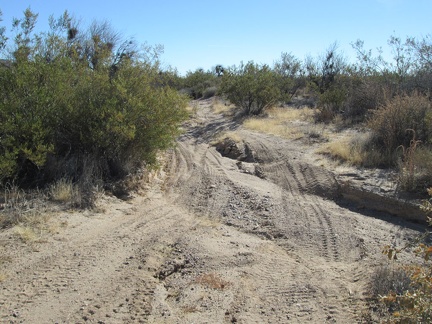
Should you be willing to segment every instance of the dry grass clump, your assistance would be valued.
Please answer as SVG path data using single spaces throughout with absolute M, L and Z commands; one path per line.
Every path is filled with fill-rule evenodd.
M 290 139 L 298 139 L 304 137 L 304 131 L 301 122 L 310 121 L 312 120 L 314 112 L 309 108 L 272 108 L 267 111 L 267 117 L 254 117 L 246 119 L 243 124 L 247 128 L 256 131 L 283 137 Z
M 425 192 L 427 188 L 429 188 L 432 183 L 432 151 L 429 149 L 421 146 L 421 142 L 413 139 L 409 147 L 406 148 L 401 145 L 402 157 L 398 165 L 399 173 L 399 184 L 400 188 L 406 191 L 418 191 Z
M 39 210 L 42 211 L 46 208 L 45 195 L 40 191 L 26 192 L 15 185 L 11 184 L 5 186 L 3 192 L 0 193 L 0 228 L 4 228 L 11 227 L 22 222 L 25 217 Z
M 14 228 L 14 234 L 18 237 L 24 242 L 37 242 L 41 237 L 40 233 L 39 233 L 33 228 L 23 225 L 16 225 Z
M 340 160 L 349 164 L 354 165 L 361 165 L 364 159 L 364 153 L 358 148 L 352 145 L 350 139 L 345 139 L 341 140 L 335 141 L 329 143 L 323 147 L 318 150 L 318 153 L 320 153 L 328 155 L 335 159 Z
M 73 184 L 71 180 L 65 179 L 63 178 L 52 184 L 49 188 L 49 193 L 50 197 L 53 201 L 58 202 L 64 203 L 73 201 L 78 195 L 78 188 Z
M 223 132 L 218 135 L 211 143 L 211 145 L 216 145 L 221 142 L 223 142 L 224 139 L 228 138 L 235 142 L 235 143 L 239 143 L 243 142 L 243 139 L 238 132 L 234 131 L 226 131 L 228 132 Z
M 397 303 L 384 303 L 382 297 L 388 295 L 397 294 L 402 295 L 409 291 L 413 290 L 410 274 L 402 267 L 395 264 L 386 264 L 377 267 L 373 272 L 369 280 L 368 288 L 370 296 L 369 302 L 369 309 L 363 312 L 362 317 L 364 323 L 394 323 L 391 320 L 393 314 L 401 309 Z
M 235 106 L 231 104 L 215 98 L 211 106 L 212 109 L 215 114 L 221 114 L 225 116 L 230 116 L 234 114 Z
M 41 242 L 43 241 L 43 236 L 47 233 L 53 232 L 55 229 L 50 223 L 51 214 L 45 213 L 34 212 L 29 215 L 24 216 L 20 222 L 13 228 L 15 235 L 19 238 L 24 242 L 28 243 Z
M 391 293 L 402 294 L 411 289 L 411 282 L 410 275 L 401 267 L 397 266 L 393 264 L 389 265 L 388 264 L 376 268 L 373 273 L 371 277 L 370 284 L 369 288 L 372 295 L 377 297 L 387 295 Z
M 372 137 L 371 133 L 357 133 L 350 136 L 346 136 L 345 138 L 333 141 L 320 148 L 317 152 L 323 154 L 329 155 L 333 158 L 349 164 L 356 166 L 371 167 L 381 165 L 383 162 L 384 158 L 381 152 L 377 150 L 371 145 Z
M 30 192 L 26 192 L 13 185 L 7 185 L 1 196 L 2 203 L 0 210 L 0 229 L 13 228 L 14 234 L 24 242 L 40 242 L 45 233 L 53 232 L 55 230 L 54 225 L 50 222 L 51 214 L 48 210 L 44 193 L 39 191 Z
M 203 274 L 196 278 L 195 282 L 209 288 L 214 289 L 222 290 L 226 288 L 226 287 L 230 285 L 230 283 L 222 279 L 218 274 L 213 273 L 209 273 L 207 274 Z
M 271 108 L 268 112 L 269 117 L 284 121 L 308 121 L 312 122 L 315 114 L 315 110 L 307 107 L 298 108 L 294 108 L 288 107 L 290 108 Z

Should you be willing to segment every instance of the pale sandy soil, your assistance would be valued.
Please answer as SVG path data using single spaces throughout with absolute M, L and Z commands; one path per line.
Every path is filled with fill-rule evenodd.
M 386 244 L 401 244 L 420 231 L 421 227 L 383 213 L 374 213 L 365 208 L 356 208 L 340 201 L 340 185 L 332 172 L 323 166 L 311 148 L 303 142 L 250 132 L 227 118 L 212 113 L 209 101 L 198 102 L 197 117 L 188 123 L 185 134 L 179 138 L 176 148 L 167 153 L 165 169 L 158 173 L 143 192 L 127 202 L 108 197 L 102 198 L 103 211 L 63 212 L 50 220 L 58 225 L 55 234 L 49 234 L 39 243 L 21 243 L 11 229 L 0 233 L 1 272 L 5 278 L 0 284 L 0 322 L 5 323 L 350 323 L 361 322 L 366 306 L 368 279 L 375 267 L 385 261 L 380 249 Z M 249 162 L 241 162 L 222 156 L 211 143 L 218 132 L 234 129 L 245 141 L 249 151 Z

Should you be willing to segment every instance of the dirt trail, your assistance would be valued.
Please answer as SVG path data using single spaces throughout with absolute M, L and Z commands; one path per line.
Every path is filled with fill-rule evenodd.
M 209 101 L 201 101 L 196 116 L 167 158 L 167 168 L 157 176 L 144 195 L 127 202 L 120 202 L 111 197 L 105 204 L 105 213 L 64 213 L 58 217 L 58 222 L 68 223 L 43 243 L 21 244 L 10 230 L 0 234 L 0 251 L 6 280 L 0 283 L 0 321 L 7 323 L 325 323 L 359 323 L 365 304 L 367 279 L 373 269 L 383 258 L 380 253 L 381 246 L 387 243 L 401 244 L 422 228 L 384 214 L 371 217 L 337 204 L 339 187 L 331 172 L 314 164 L 306 147 L 295 142 L 248 131 L 221 116 L 212 114 Z M 238 131 L 249 151 L 249 162 L 241 162 L 221 156 L 210 143 L 218 133 L 229 129 Z

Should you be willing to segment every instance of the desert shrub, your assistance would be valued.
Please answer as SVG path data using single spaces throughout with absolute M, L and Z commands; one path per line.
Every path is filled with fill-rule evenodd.
M 429 143 L 432 133 L 431 104 L 427 97 L 419 94 L 414 94 L 410 96 L 406 95 L 400 95 L 388 100 L 384 105 L 374 112 L 368 123 L 373 133 L 375 146 L 381 150 L 387 157 L 387 163 L 393 166 L 396 162 L 396 151 L 400 146 L 409 147 L 414 133 L 416 139 L 424 143 Z
M 306 83 L 306 80 L 303 74 L 301 61 L 294 56 L 294 55 L 290 53 L 282 52 L 279 60 L 274 63 L 273 69 L 276 74 L 277 80 L 277 85 L 281 94 L 281 100 L 286 102 L 290 102 L 293 98 L 300 88 L 305 87 Z
M 399 294 L 403 294 L 407 291 L 412 290 L 411 284 L 411 280 L 408 272 L 404 269 L 394 264 L 388 264 L 377 267 L 371 275 L 370 286 L 370 292 L 375 296 L 382 296 L 393 293 Z
M 241 108 L 246 115 L 259 115 L 267 108 L 275 104 L 281 97 L 280 92 L 277 86 L 277 79 L 276 74 L 272 71 L 268 65 L 260 65 L 251 61 L 246 64 L 241 63 L 238 67 L 234 66 L 224 71 L 220 88 L 220 92 L 232 103 Z
M 329 122 L 333 120 L 336 115 L 340 114 L 344 106 L 346 98 L 346 93 L 345 89 L 341 86 L 335 86 L 329 89 L 328 89 L 319 96 L 318 106 L 318 110 L 315 118 L 317 122 Z
M 402 157 L 399 163 L 399 184 L 400 188 L 406 191 L 412 191 L 425 192 L 426 189 L 432 185 L 432 152 L 430 149 L 421 146 L 421 141 L 415 139 L 415 136 L 411 141 L 409 147 L 400 146 L 402 153 Z
M 160 70 L 157 60 L 151 59 L 149 54 L 153 49 L 140 52 L 121 44 L 116 48 L 107 25 L 91 25 L 90 39 L 70 39 L 71 20 L 66 14 L 55 24 L 51 24 L 52 33 L 44 33 L 34 37 L 39 41 L 26 43 L 27 55 L 22 55 L 22 44 L 16 42 L 15 57 L 18 50 L 20 56 L 12 60 L 11 66 L 0 68 L 0 89 L 2 96 L 0 107 L 0 179 L 2 183 L 13 181 L 19 185 L 37 186 L 66 177 L 90 193 L 92 184 L 100 180 L 109 181 L 121 178 L 145 164 L 155 164 L 157 152 L 168 147 L 178 133 L 178 125 L 186 116 L 185 108 L 188 100 L 171 87 L 160 85 Z M 63 34 L 59 34 L 55 26 L 63 26 Z
M 384 104 L 386 95 L 385 84 L 372 77 L 359 77 L 354 75 L 350 78 L 347 93 L 347 97 L 344 105 L 342 117 L 346 120 L 350 120 L 353 122 L 363 122 L 368 118 L 371 112 Z
M 315 93 L 318 97 L 316 121 L 321 122 L 331 122 L 335 116 L 342 113 L 347 96 L 347 84 L 349 80 L 347 72 L 347 65 L 345 57 L 339 52 L 337 43 L 332 43 L 325 52 L 316 58 L 310 56 L 306 57 L 304 64 L 304 69 L 306 72 L 307 85 L 310 91 Z
M 200 68 L 193 71 L 188 71 L 185 76 L 181 82 L 182 87 L 183 91 L 189 95 L 193 99 L 199 99 L 204 97 L 206 90 L 217 86 L 219 82 L 219 78 L 215 74 L 210 71 L 205 71 Z M 206 94 L 208 99 L 210 93 L 208 90 Z
M 397 276 L 395 280 L 389 280 L 389 274 L 380 275 L 381 279 L 371 281 L 378 287 L 382 285 L 381 282 L 395 282 L 396 286 L 392 283 L 389 288 L 373 290 L 374 296 L 379 298 L 386 306 L 390 312 L 392 318 L 392 322 L 399 323 L 430 323 L 432 320 L 432 262 L 431 258 L 432 254 L 432 246 L 429 245 L 432 232 L 428 229 L 425 233 L 419 236 L 404 246 L 398 247 L 385 246 L 383 252 L 392 262 L 396 262 L 401 252 L 405 250 L 417 257 L 416 261 L 411 261 L 409 265 L 404 266 L 396 264 L 391 265 L 404 272 L 403 276 Z M 430 198 L 424 201 L 423 210 L 430 215 L 432 211 L 432 198 Z M 428 217 L 429 226 L 432 226 L 432 218 Z M 428 191 L 429 197 L 432 197 L 432 187 Z M 405 277 L 407 273 L 409 280 Z
M 403 268 L 405 273 L 409 275 L 409 286 L 398 290 L 391 290 L 380 296 L 382 301 L 388 308 L 395 323 L 430 323 L 432 320 L 432 266 L 430 258 L 432 254 L 432 247 L 424 243 L 418 243 L 428 237 L 431 233 L 427 232 L 416 240 L 418 245 L 412 252 L 420 259 L 415 262 Z M 395 260 L 397 255 L 403 250 L 409 247 L 413 247 L 413 243 L 401 248 L 391 248 L 387 245 L 383 251 L 391 260 Z M 426 209 L 430 212 L 431 204 L 426 204 Z M 432 190 L 429 190 L 429 194 L 432 194 Z
M 217 92 L 217 87 L 215 86 L 211 86 L 213 87 L 206 88 L 203 93 L 203 99 L 207 99 L 215 96 Z

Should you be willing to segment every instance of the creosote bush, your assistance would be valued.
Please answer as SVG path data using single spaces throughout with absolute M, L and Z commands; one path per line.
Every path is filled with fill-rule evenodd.
M 186 76 L 181 79 L 178 86 L 182 92 L 187 94 L 190 98 L 194 99 L 209 98 L 216 94 L 217 88 L 220 82 L 220 78 L 216 74 L 211 71 L 205 71 L 200 68 L 193 71 L 187 71 Z
M 221 85 L 219 90 L 229 101 L 242 109 L 245 115 L 259 115 L 266 109 L 276 104 L 281 98 L 280 90 L 278 87 L 278 78 L 275 72 L 271 70 L 268 65 L 262 65 L 251 62 L 245 64 L 241 63 L 239 67 L 235 66 L 225 70 L 222 79 Z
M 2 97 L 0 104 L 0 180 L 2 184 L 13 182 L 26 187 L 42 186 L 65 177 L 90 194 L 92 185 L 99 181 L 116 181 L 144 166 L 155 164 L 157 152 L 168 147 L 178 133 L 178 125 L 187 115 L 185 110 L 187 99 L 169 86 L 160 84 L 160 70 L 157 58 L 160 53 L 157 47 L 138 51 L 132 41 L 121 42 L 119 36 L 105 23 L 93 23 L 87 31 L 81 29 L 67 13 L 57 20 L 50 19 L 50 32 L 33 35 L 37 16 L 28 9 L 23 19 L 15 22 L 18 35 L 12 45 L 10 65 L 0 67 L 0 90 Z

